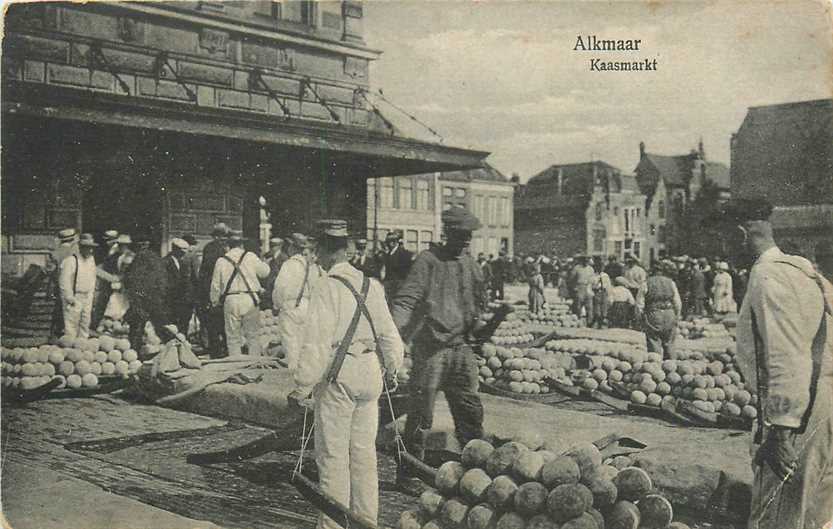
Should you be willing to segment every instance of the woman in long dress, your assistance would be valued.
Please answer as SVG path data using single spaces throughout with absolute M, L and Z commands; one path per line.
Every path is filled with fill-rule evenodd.
M 719 262 L 717 266 L 718 271 L 714 279 L 714 285 L 712 289 L 714 311 L 719 314 L 725 314 L 731 312 L 737 312 L 737 305 L 733 295 L 733 287 L 732 278 L 728 271 L 728 265 L 724 262 Z

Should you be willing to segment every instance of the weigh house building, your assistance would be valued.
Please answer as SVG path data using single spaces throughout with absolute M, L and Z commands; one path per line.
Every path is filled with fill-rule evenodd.
M 3 44 L 2 127 L 3 216 L 2 245 L 4 274 L 19 275 L 31 264 L 44 264 L 59 228 L 73 227 L 99 235 L 108 228 L 150 237 L 155 247 L 165 252 L 171 238 L 191 233 L 206 241 L 212 224 L 221 220 L 257 239 L 261 215 L 258 198 L 266 198 L 275 234 L 308 228 L 315 218 L 334 216 L 348 218 L 354 231 L 364 231 L 367 224 L 366 178 L 477 168 L 488 153 L 455 148 L 405 138 L 363 97 L 370 86 L 368 66 L 381 55 L 363 41 L 363 5 L 353 0 L 338 2 L 280 1 L 245 2 L 18 3 L 8 7 Z

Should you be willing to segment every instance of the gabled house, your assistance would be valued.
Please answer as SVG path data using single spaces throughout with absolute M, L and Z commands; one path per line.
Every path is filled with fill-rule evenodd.
M 684 155 L 662 155 L 646 152 L 645 142 L 640 142 L 640 160 L 635 170 L 637 182 L 640 190 L 647 198 L 647 219 L 650 236 L 648 244 L 656 253 L 652 258 L 667 253 L 673 254 L 689 252 L 691 248 L 689 244 L 691 228 L 683 218 L 690 203 L 696 199 L 700 190 L 709 185 L 715 190 L 718 201 L 726 201 L 730 196 L 730 186 L 729 169 L 725 164 L 707 160 L 702 141 L 700 141 L 697 148 Z
M 517 252 L 554 254 L 560 257 L 568 257 L 578 253 L 603 256 L 612 255 L 622 256 L 627 252 L 633 252 L 642 257 L 646 256 L 644 215 L 645 209 L 645 196 L 641 194 L 633 176 L 625 174 L 619 169 L 603 161 L 593 161 L 580 163 L 553 165 L 529 179 L 527 183 L 515 189 L 515 244 Z

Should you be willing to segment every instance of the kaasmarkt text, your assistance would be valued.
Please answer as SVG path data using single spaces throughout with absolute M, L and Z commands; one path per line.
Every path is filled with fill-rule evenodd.
M 598 58 L 590 59 L 590 71 L 657 71 L 657 59 L 646 59 L 638 61 L 603 61 Z

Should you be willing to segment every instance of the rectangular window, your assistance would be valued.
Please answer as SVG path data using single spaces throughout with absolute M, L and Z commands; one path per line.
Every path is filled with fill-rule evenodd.
M 658 228 L 658 234 L 657 238 L 658 242 L 663 243 L 665 243 L 666 234 L 665 233 L 665 226 L 661 224 Z
M 464 188 L 456 188 L 455 191 L 455 197 L 460 198 L 465 198 L 466 194 L 466 189 Z
M 487 211 L 484 220 L 490 225 L 494 225 L 495 211 L 494 197 L 487 197 L 486 202 L 487 206 L 486 207 Z
M 666 214 L 664 200 L 660 200 L 659 199 L 657 208 L 658 216 L 660 219 L 664 219 Z
M 407 249 L 413 252 L 418 251 L 418 230 L 406 230 L 406 234 L 405 245 Z
M 623 208 L 624 218 L 624 229 L 627 234 L 630 230 L 630 213 L 629 208 Z
M 641 243 L 639 242 L 634 242 L 633 245 L 633 251 L 634 255 L 638 258 L 640 257 Z
M 449 187 L 444 186 L 443 189 L 443 196 L 446 197 L 451 197 L 453 194 L 453 189 Z
M 622 241 L 614 241 L 614 252 L 616 256 L 621 258 L 623 253 L 623 245 Z
M 430 244 L 433 240 L 433 231 L 421 231 L 420 236 L 419 247 L 420 251 L 429 250 Z
M 509 197 L 503 197 L 499 200 L 501 200 L 501 210 L 503 214 L 501 225 L 508 227 L 511 223 L 511 212 L 509 206 Z
M 416 208 L 419 210 L 430 210 L 430 186 L 428 181 L 421 178 L 417 180 L 417 201 Z
M 394 183 L 393 178 L 389 177 L 381 178 L 380 206 L 383 208 L 394 208 Z
M 604 253 L 605 231 L 600 229 L 599 229 L 593 231 L 593 251 L 599 253 Z
M 399 178 L 399 209 L 413 209 L 413 182 L 409 177 Z

